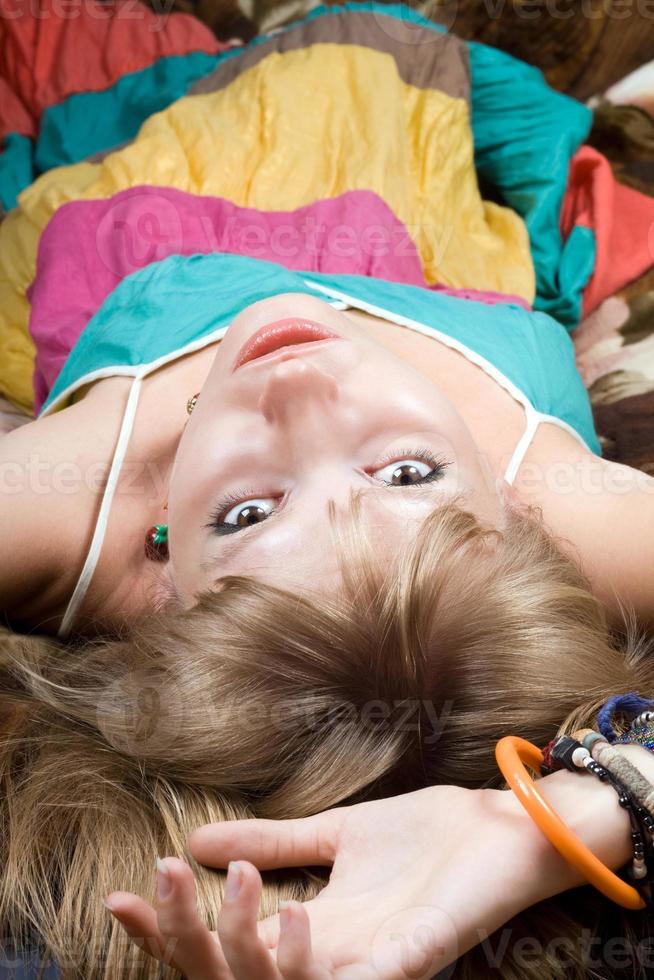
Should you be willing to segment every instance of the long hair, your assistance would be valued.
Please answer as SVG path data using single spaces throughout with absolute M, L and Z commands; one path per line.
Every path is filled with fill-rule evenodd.
M 186 836 L 202 823 L 249 816 L 302 817 L 336 805 L 447 782 L 473 788 L 503 786 L 493 755 L 496 739 L 514 732 L 543 746 L 558 733 L 592 722 L 607 696 L 632 690 L 654 696 L 654 661 L 648 644 L 628 618 L 622 631 L 610 628 L 605 611 L 576 562 L 552 539 L 537 511 L 510 510 L 502 532 L 482 527 L 472 514 L 451 503 L 436 510 L 388 568 L 355 536 L 348 546 L 341 591 L 332 597 L 310 598 L 241 577 L 224 578 L 188 612 L 150 615 L 122 638 L 64 647 L 50 639 L 4 634 L 0 636 L 0 936 L 7 949 L 31 950 L 58 963 L 62 980 L 138 980 L 177 976 L 132 947 L 102 905 L 102 897 L 115 888 L 132 890 L 153 898 L 156 854 L 186 855 Z M 528 980 L 619 976 L 621 971 L 601 957 L 608 939 L 622 939 L 635 948 L 648 931 L 642 913 L 624 912 L 587 886 L 534 906 L 459 960 L 450 975 L 470 980 L 483 976 Z M 266 873 L 262 915 L 273 913 L 281 899 L 311 897 L 324 883 L 311 870 Z M 200 912 L 214 929 L 221 900 L 224 874 L 196 867 Z M 636 959 L 624 976 L 641 976 Z M 519 941 L 530 937 L 529 957 Z

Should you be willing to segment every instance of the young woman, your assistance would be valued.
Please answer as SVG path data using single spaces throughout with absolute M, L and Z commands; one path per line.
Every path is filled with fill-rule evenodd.
M 7 949 L 51 958 L 64 980 L 159 977 L 162 958 L 191 980 L 334 976 L 345 971 L 386 978 L 447 968 L 462 953 L 461 976 L 490 973 L 483 940 L 503 923 L 543 941 L 543 951 L 527 966 L 514 942 L 496 967 L 500 976 L 563 977 L 567 968 L 549 940 L 579 937 L 574 915 L 603 939 L 647 934 L 644 918 L 620 913 L 590 890 L 530 912 L 533 905 L 581 883 L 540 839 L 501 784 L 493 757 L 494 741 L 512 731 L 543 745 L 557 733 L 589 722 L 610 693 L 654 690 L 647 648 L 619 635 L 626 603 L 646 627 L 654 623 L 648 576 L 654 555 L 652 478 L 603 460 L 569 335 L 556 321 L 523 309 L 534 297 L 572 319 L 589 271 L 588 238 L 577 236 L 579 275 L 572 276 L 557 227 L 570 159 L 591 125 L 588 110 L 552 93 L 524 66 L 420 26 L 420 36 L 366 4 L 366 11 L 309 17 L 310 50 L 288 33 L 219 63 L 197 91 L 147 120 L 131 145 L 97 145 L 93 102 L 73 99 L 49 130 L 59 148 L 71 145 L 70 108 L 83 136 L 64 163 L 100 150 L 104 159 L 44 173 L 0 228 L 3 348 L 14 354 L 27 320 L 26 293 L 32 281 L 32 329 L 48 355 L 50 390 L 40 418 L 0 439 L 0 607 L 12 630 L 2 645 L 0 921 Z M 337 207 L 355 230 L 375 228 L 359 194 L 375 196 L 414 248 L 395 278 L 361 249 L 363 272 L 339 254 L 290 255 L 299 271 L 207 244 L 207 218 L 233 207 L 245 223 L 294 216 L 315 202 Z M 287 826 L 244 829 L 201 831 L 189 846 L 198 859 L 219 865 L 236 856 L 265 866 L 336 864 L 330 884 L 309 907 L 317 966 L 307 950 L 307 918 L 293 907 L 272 959 L 255 937 L 258 876 L 248 864 L 235 868 L 221 915 L 222 876 L 198 870 L 204 926 L 193 916 L 191 874 L 174 862 L 161 865 L 159 917 L 135 895 L 153 898 L 156 854 L 185 854 L 187 837 L 201 825 L 236 817 L 302 818 L 341 804 L 353 807 L 298 827 L 293 854 L 279 840 Z M 629 827 L 606 786 L 562 772 L 542 781 L 553 802 L 606 863 L 618 869 L 629 859 Z M 304 869 L 268 880 L 264 914 L 275 913 L 281 898 L 312 898 L 324 880 Z M 438 283 L 520 295 L 525 302 L 476 303 L 432 288 Z M 147 230 L 147 249 L 121 252 L 118 227 Z M 575 948 L 570 969 L 578 980 L 600 967 Z M 111 911 L 155 958 L 141 956 L 101 903 L 108 894 Z M 410 939 L 408 970 L 392 941 Z M 188 78 L 158 99 L 158 108 L 185 90 Z M 276 922 L 263 927 L 265 942 L 277 945 Z M 121 209 L 138 197 L 134 227 Z M 647 777 L 650 757 L 629 747 Z M 135 132 L 106 127 L 117 144 Z M 493 202 L 482 201 L 477 178 L 492 190 Z M 305 825 L 321 847 L 302 844 Z M 391 902 L 388 874 L 401 883 Z M 218 927 L 223 953 L 206 931 Z
M 540 507 L 547 526 L 578 560 L 610 614 L 619 619 L 621 602 L 631 604 L 644 624 L 654 623 L 653 595 L 647 577 L 654 560 L 654 479 L 600 458 L 587 395 L 575 368 L 572 343 L 563 328 L 549 318 L 508 305 L 490 306 L 361 276 L 303 276 L 266 262 L 226 254 L 166 259 L 124 281 L 74 347 L 46 406 L 46 415 L 2 438 L 0 542 L 12 559 L 0 572 L 0 605 L 13 627 L 55 633 L 116 630 L 150 607 L 187 608 L 223 574 L 255 574 L 265 581 L 322 594 L 334 587 L 336 571 L 329 506 L 341 514 L 353 493 L 362 491 L 362 520 L 384 562 L 430 511 L 455 496 L 489 526 L 501 527 L 509 500 Z M 168 551 L 144 547 L 149 528 L 162 524 Z M 169 283 L 163 301 L 157 287 L 165 274 Z
M 339 803 L 442 783 L 473 787 L 498 784 L 493 741 L 511 731 L 544 744 L 559 728 L 591 721 L 603 699 L 619 690 L 652 693 L 651 662 L 632 640 L 617 654 L 609 628 L 623 626 L 622 606 L 630 603 L 644 624 L 654 618 L 646 571 L 651 558 L 652 480 L 597 457 L 588 401 L 565 330 L 547 318 L 510 305 L 493 307 L 360 277 L 298 276 L 269 263 L 224 255 L 167 260 L 166 321 L 147 288 L 163 271 L 152 267 L 125 283 L 71 354 L 50 403 L 62 409 L 3 438 L 4 534 L 3 605 L 13 625 L 47 632 L 122 633 L 125 639 L 67 649 L 15 639 L 6 658 L 4 922 L 18 944 L 43 944 L 67 976 L 110 977 L 128 961 L 134 976 L 149 975 L 115 937 L 108 943 L 100 899 L 117 886 L 148 894 L 155 853 L 184 853 L 184 837 L 202 822 L 236 816 L 300 817 Z M 369 818 L 389 826 L 397 819 L 394 800 L 325 818 L 326 850 L 279 851 L 278 864 L 336 862 L 336 877 L 312 910 L 318 966 L 310 966 L 306 918 L 293 909 L 276 965 L 254 939 L 257 874 L 245 864 L 241 897 L 218 919 L 217 881 L 204 892 L 204 911 L 222 934 L 225 960 L 190 913 L 192 882 L 179 865 L 163 865 L 160 919 L 131 896 L 109 899 L 118 918 L 165 960 L 167 934 L 180 943 L 174 963 L 190 978 L 335 975 L 350 957 L 368 967 L 381 929 L 380 976 L 402 976 L 384 930 L 403 909 L 438 905 L 437 915 L 409 914 L 409 935 L 428 927 L 429 970 L 444 944 L 446 964 L 528 906 L 581 882 L 542 843 L 509 795 L 449 785 L 405 800 L 406 831 L 424 853 L 433 834 L 457 861 L 405 869 L 405 851 L 396 872 L 407 886 L 395 905 L 372 899 L 368 928 L 327 934 L 319 925 L 332 895 L 348 894 L 343 915 L 357 923 L 359 865 L 349 855 Z M 552 797 L 607 862 L 617 868 L 628 860 L 629 828 L 609 791 L 558 773 L 550 782 Z M 202 861 L 251 856 L 264 867 L 272 863 L 239 828 L 194 838 L 192 850 Z M 384 706 L 381 724 L 332 725 L 349 703 L 367 720 L 371 702 Z M 479 899 L 463 910 L 449 873 Z M 454 825 L 431 821 L 439 804 L 460 815 Z M 395 845 L 381 838 L 373 854 L 392 863 Z M 398 717 L 407 700 L 419 709 L 413 728 Z M 484 834 L 459 836 L 466 819 L 484 824 Z M 626 747 L 651 779 L 645 749 Z M 134 625 L 147 608 L 158 608 L 159 622 Z M 144 702 L 152 707 L 150 720 L 133 728 Z M 166 523 L 165 548 L 147 532 Z M 486 887 L 475 892 L 469 877 L 482 872 Z M 144 308 L 149 316 L 136 332 L 132 318 Z M 597 926 L 604 913 L 592 907 L 587 920 Z M 285 727 L 290 701 L 300 720 Z M 273 845 L 284 826 L 262 838 Z

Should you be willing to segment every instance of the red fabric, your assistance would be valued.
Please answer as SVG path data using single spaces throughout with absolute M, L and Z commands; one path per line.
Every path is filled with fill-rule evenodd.
M 584 292 L 583 309 L 584 317 L 597 308 L 602 301 L 648 270 L 654 263 L 654 198 L 619 184 L 614 177 L 609 160 L 592 148 L 584 145 L 572 159 L 567 190 L 561 213 L 561 232 L 566 239 L 576 224 L 591 228 L 595 234 L 597 251 L 595 270 Z
M 34 136 L 34 121 L 31 113 L 18 96 L 14 93 L 6 80 L 0 75 L 0 141 L 8 131 L 27 136 Z
M 104 90 L 123 76 L 147 67 L 162 57 L 199 51 L 211 54 L 224 49 L 207 27 L 192 16 L 180 13 L 159 15 L 135 0 L 0 0 L 0 139 L 8 132 L 17 132 L 34 137 L 42 111 L 75 93 Z

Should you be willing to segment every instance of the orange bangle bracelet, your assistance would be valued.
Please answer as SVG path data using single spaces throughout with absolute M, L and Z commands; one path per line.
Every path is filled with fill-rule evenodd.
M 526 769 L 526 765 L 538 772 L 545 757 L 539 748 L 526 740 L 515 736 L 505 736 L 497 742 L 495 752 L 497 763 L 505 779 L 518 799 L 542 832 L 562 856 L 574 867 L 596 888 L 607 897 L 621 906 L 633 910 L 643 909 L 646 904 L 636 889 L 621 879 L 597 858 L 570 829 L 544 799 Z

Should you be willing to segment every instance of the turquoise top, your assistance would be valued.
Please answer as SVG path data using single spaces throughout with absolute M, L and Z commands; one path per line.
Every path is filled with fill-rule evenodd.
M 587 391 L 576 368 L 573 342 L 564 327 L 545 314 L 528 312 L 516 304 L 491 305 L 453 297 L 425 288 L 356 275 L 290 271 L 277 263 L 225 253 L 184 257 L 175 255 L 136 272 L 124 279 L 110 294 L 84 330 L 67 359 L 40 414 L 65 407 L 71 394 L 80 386 L 98 378 L 120 375 L 142 377 L 164 364 L 219 339 L 236 316 L 251 303 L 282 293 L 293 292 L 316 296 L 342 308 L 349 305 L 430 335 L 458 350 L 489 373 L 532 413 L 566 428 L 595 453 L 601 454 Z

